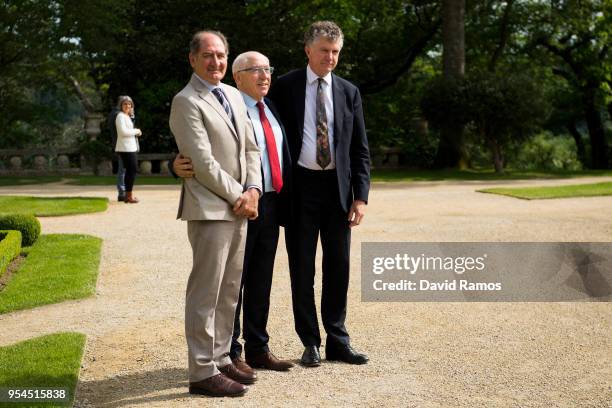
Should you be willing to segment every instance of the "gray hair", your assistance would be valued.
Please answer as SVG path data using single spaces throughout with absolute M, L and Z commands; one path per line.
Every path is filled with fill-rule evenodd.
M 226 54 L 229 55 L 229 45 L 227 40 L 223 33 L 219 31 L 213 30 L 202 30 L 195 33 L 192 38 L 189 46 L 191 54 L 195 54 L 199 52 L 201 44 L 201 38 L 207 34 L 211 34 L 216 36 L 221 39 L 221 40 L 224 45 Z
M 305 33 L 304 40 L 305 45 L 309 45 L 313 42 L 320 37 L 324 37 L 330 41 L 343 43 L 344 36 L 342 31 L 336 23 L 332 21 L 317 21 L 312 23 L 308 29 Z
M 238 55 L 234 61 L 232 65 L 232 74 L 236 74 L 239 70 L 244 69 L 249 60 L 258 56 L 264 58 L 269 61 L 268 57 L 256 51 L 248 51 Z
M 134 107 L 134 103 L 131 97 L 130 97 L 126 95 L 122 95 L 118 97 L 117 104 L 117 108 L 120 110 L 122 110 L 122 104 L 125 102 L 130 102 L 132 105 L 132 110 Z

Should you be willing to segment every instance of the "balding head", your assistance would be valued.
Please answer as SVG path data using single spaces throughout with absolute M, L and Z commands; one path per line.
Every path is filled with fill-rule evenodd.
M 255 66 L 253 62 L 260 61 L 265 61 L 265 64 L 269 65 L 269 61 L 266 56 L 256 51 L 248 51 L 238 55 L 234 61 L 232 65 L 232 73 L 235 74 L 239 71 L 243 69 L 249 68 Z
M 264 55 L 255 51 L 248 51 L 237 56 L 232 66 L 233 76 L 239 90 L 248 95 L 255 100 L 260 101 L 267 95 L 271 82 L 271 68 L 269 64 L 269 59 Z

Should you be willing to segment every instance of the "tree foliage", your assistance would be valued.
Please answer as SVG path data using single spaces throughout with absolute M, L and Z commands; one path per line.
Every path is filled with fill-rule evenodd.
M 442 2 L 434 0 L 392 0 L 381 2 L 365 0 L 300 1 L 296 0 L 208 0 L 172 2 L 157 0 L 56 0 L 44 2 L 33 0 L 6 0 L 0 7 L 0 148 L 59 143 L 68 125 L 86 111 L 109 111 L 119 94 L 128 94 L 134 98 L 138 125 L 145 133 L 142 146 L 144 152 L 168 152 L 175 148 L 167 123 L 171 99 L 184 85 L 192 72 L 187 59 L 189 39 L 196 30 L 207 28 L 224 31 L 230 43 L 230 63 L 240 52 L 255 49 L 267 55 L 279 75 L 306 64 L 303 43 L 303 32 L 314 19 L 333 19 L 344 29 L 345 41 L 336 72 L 360 86 L 371 146 L 394 146 L 404 149 L 407 165 L 431 166 L 441 123 L 466 124 L 466 142 L 484 145 L 495 154 L 491 144 L 498 144 L 498 167 L 503 166 L 503 155 L 514 150 L 507 147 L 522 142 L 539 127 L 573 136 L 582 163 L 595 167 L 609 167 L 609 142 L 605 124 L 612 114 L 612 64 L 609 47 L 612 24 L 612 3 L 608 0 L 497 0 L 467 1 L 464 9 L 466 79 L 447 82 L 432 79 L 442 75 Z M 433 130 L 428 133 L 423 114 L 431 120 Z M 225 80 L 232 83 L 230 71 Z

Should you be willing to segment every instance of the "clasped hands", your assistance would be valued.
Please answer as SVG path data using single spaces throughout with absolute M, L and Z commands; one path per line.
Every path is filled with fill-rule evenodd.
M 234 215 L 246 217 L 251 220 L 257 219 L 258 213 L 258 209 L 259 191 L 255 188 L 250 188 L 243 193 L 234 204 L 233 209 Z M 189 178 L 194 176 L 193 166 L 190 159 L 180 154 L 176 158 L 173 164 L 173 168 L 178 176 L 182 178 Z
M 247 217 L 249 220 L 253 220 L 257 218 L 258 214 L 258 202 L 260 194 L 256 188 L 250 188 L 245 191 L 235 203 L 232 209 L 235 215 Z

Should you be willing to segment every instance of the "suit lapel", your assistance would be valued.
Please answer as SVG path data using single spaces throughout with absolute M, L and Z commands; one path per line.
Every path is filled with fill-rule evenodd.
M 345 103 L 343 91 L 337 78 L 333 73 L 332 75 L 332 93 L 333 99 L 334 121 L 334 148 L 338 145 L 339 138 L 341 137 L 344 117 L 343 115 Z
M 201 98 L 213 108 L 226 123 L 237 140 L 240 140 L 233 125 L 224 109 L 212 92 L 193 74 L 190 81 L 191 86 L 196 90 Z M 231 106 L 233 106 L 231 101 L 229 101 L 229 96 L 226 96 Z M 226 95 L 228 94 L 226 91 Z
M 199 94 L 202 99 L 212 107 L 225 122 L 230 129 L 233 135 L 238 139 L 238 136 L 234 127 L 227 114 L 221 105 L 212 92 L 206 89 Z
M 293 99 L 295 102 L 294 106 L 295 108 L 295 116 L 297 120 L 300 141 L 302 141 L 303 137 L 304 118 L 305 104 L 305 93 L 307 77 L 306 74 L 306 68 L 300 71 L 298 80 L 294 82 L 293 95 Z
M 288 170 L 291 166 L 291 160 L 290 156 L 288 143 L 284 126 L 281 120 L 280 115 L 277 110 L 273 102 L 266 97 L 266 103 L 268 107 L 278 122 L 281 129 L 282 135 L 282 142 L 283 166 L 283 175 L 285 175 Z

